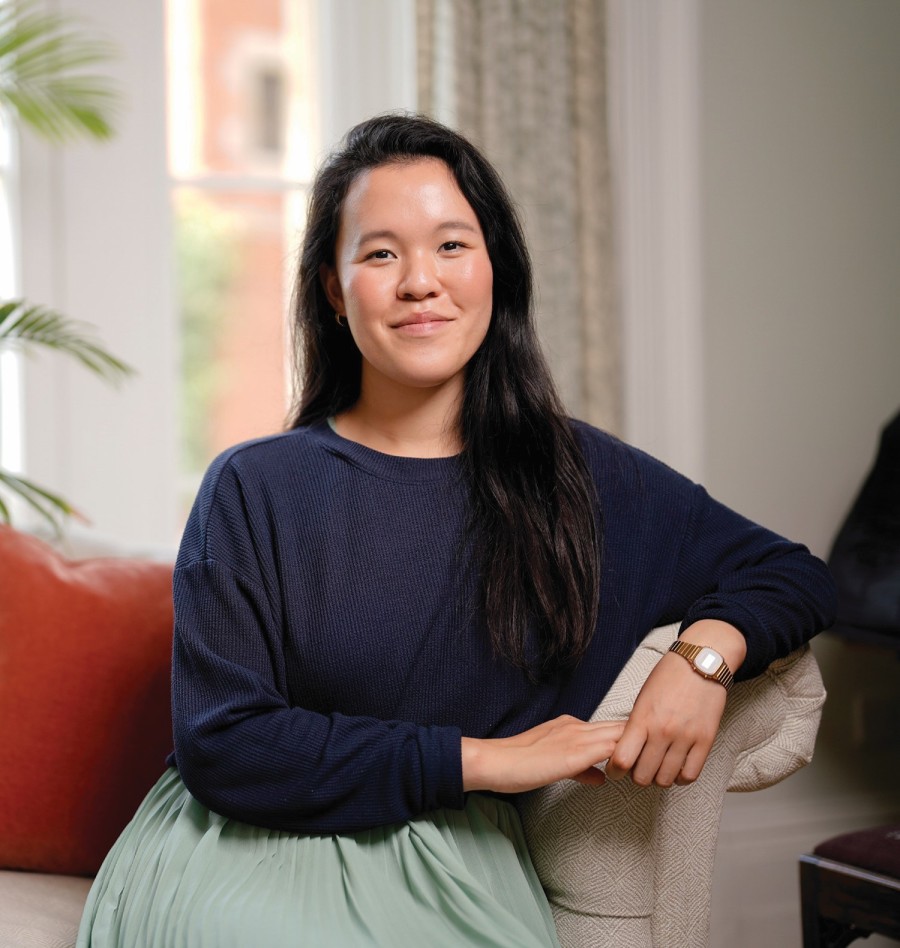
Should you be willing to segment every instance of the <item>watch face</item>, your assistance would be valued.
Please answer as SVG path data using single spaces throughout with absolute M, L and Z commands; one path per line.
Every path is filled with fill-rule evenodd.
M 705 675 L 713 675 L 720 669 L 724 662 L 722 656 L 714 650 L 704 646 L 694 660 L 694 663 L 698 670 Z

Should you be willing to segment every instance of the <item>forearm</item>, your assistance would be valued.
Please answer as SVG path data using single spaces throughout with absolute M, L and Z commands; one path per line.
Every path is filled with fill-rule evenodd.
M 489 790 L 508 793 L 523 792 L 541 787 L 562 779 L 573 779 L 590 784 L 601 784 L 605 778 L 594 766 L 608 759 L 624 729 L 623 722 L 586 722 L 565 714 L 509 738 L 485 739 L 462 738 L 462 776 L 464 791 Z
M 407 820 L 441 806 L 457 808 L 463 805 L 459 758 L 459 730 L 454 728 L 420 727 L 412 724 L 338 715 L 321 715 L 296 708 L 250 715 L 225 727 L 209 726 L 197 716 L 175 715 L 176 763 L 190 793 L 215 812 L 245 822 L 289 831 L 319 833 L 350 832 Z

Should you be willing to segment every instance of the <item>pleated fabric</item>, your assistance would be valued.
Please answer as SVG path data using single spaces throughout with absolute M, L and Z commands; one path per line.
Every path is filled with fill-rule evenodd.
M 302 835 L 252 826 L 214 814 L 191 797 L 175 769 L 166 770 L 106 858 L 89 895 L 76 948 L 321 948 L 363 946 L 453 948 L 472 945 L 488 948 L 558 948 L 551 912 L 529 857 L 517 812 L 508 802 L 471 794 L 464 810 L 437 810 L 410 822 L 344 835 Z

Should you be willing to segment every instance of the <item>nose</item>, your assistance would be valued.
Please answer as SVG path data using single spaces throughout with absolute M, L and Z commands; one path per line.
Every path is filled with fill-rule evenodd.
M 423 299 L 438 295 L 440 288 L 440 284 L 436 261 L 427 252 L 410 256 L 406 259 L 397 288 L 398 296 L 404 299 Z

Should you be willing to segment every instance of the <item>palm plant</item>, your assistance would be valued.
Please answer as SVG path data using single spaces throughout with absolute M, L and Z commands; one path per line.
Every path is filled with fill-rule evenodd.
M 119 97 L 109 80 L 89 70 L 114 58 L 111 45 L 86 34 L 79 25 L 69 18 L 42 10 L 35 0 L 0 0 L 0 105 L 10 108 L 16 117 L 48 140 L 58 143 L 85 136 L 98 139 L 108 139 L 113 133 L 112 118 L 115 113 Z
M 47 140 L 57 145 L 76 138 L 108 139 L 113 131 L 112 123 L 119 97 L 109 80 L 91 70 L 113 58 L 111 46 L 90 36 L 69 18 L 43 11 L 34 0 L 0 1 L 0 108 Z M 107 381 L 117 382 L 134 371 L 107 351 L 94 336 L 91 326 L 71 320 L 49 308 L 16 299 L 0 303 L 0 350 L 9 347 L 30 351 L 40 347 L 67 354 Z M 77 513 L 68 501 L 24 478 L 0 468 L 0 486 L 21 498 L 59 533 L 66 518 Z M 0 497 L 0 521 L 11 522 L 9 506 Z
M 129 366 L 108 352 L 93 336 L 92 327 L 67 318 L 48 308 L 29 304 L 23 300 L 11 300 L 0 305 L 0 348 L 16 348 L 26 351 L 34 347 L 41 347 L 67 354 L 105 380 L 116 383 L 134 372 Z M 19 496 L 58 532 L 61 518 L 77 513 L 69 502 L 26 479 L 0 467 L 0 485 Z M 0 520 L 10 522 L 11 514 L 8 506 L 0 497 Z

